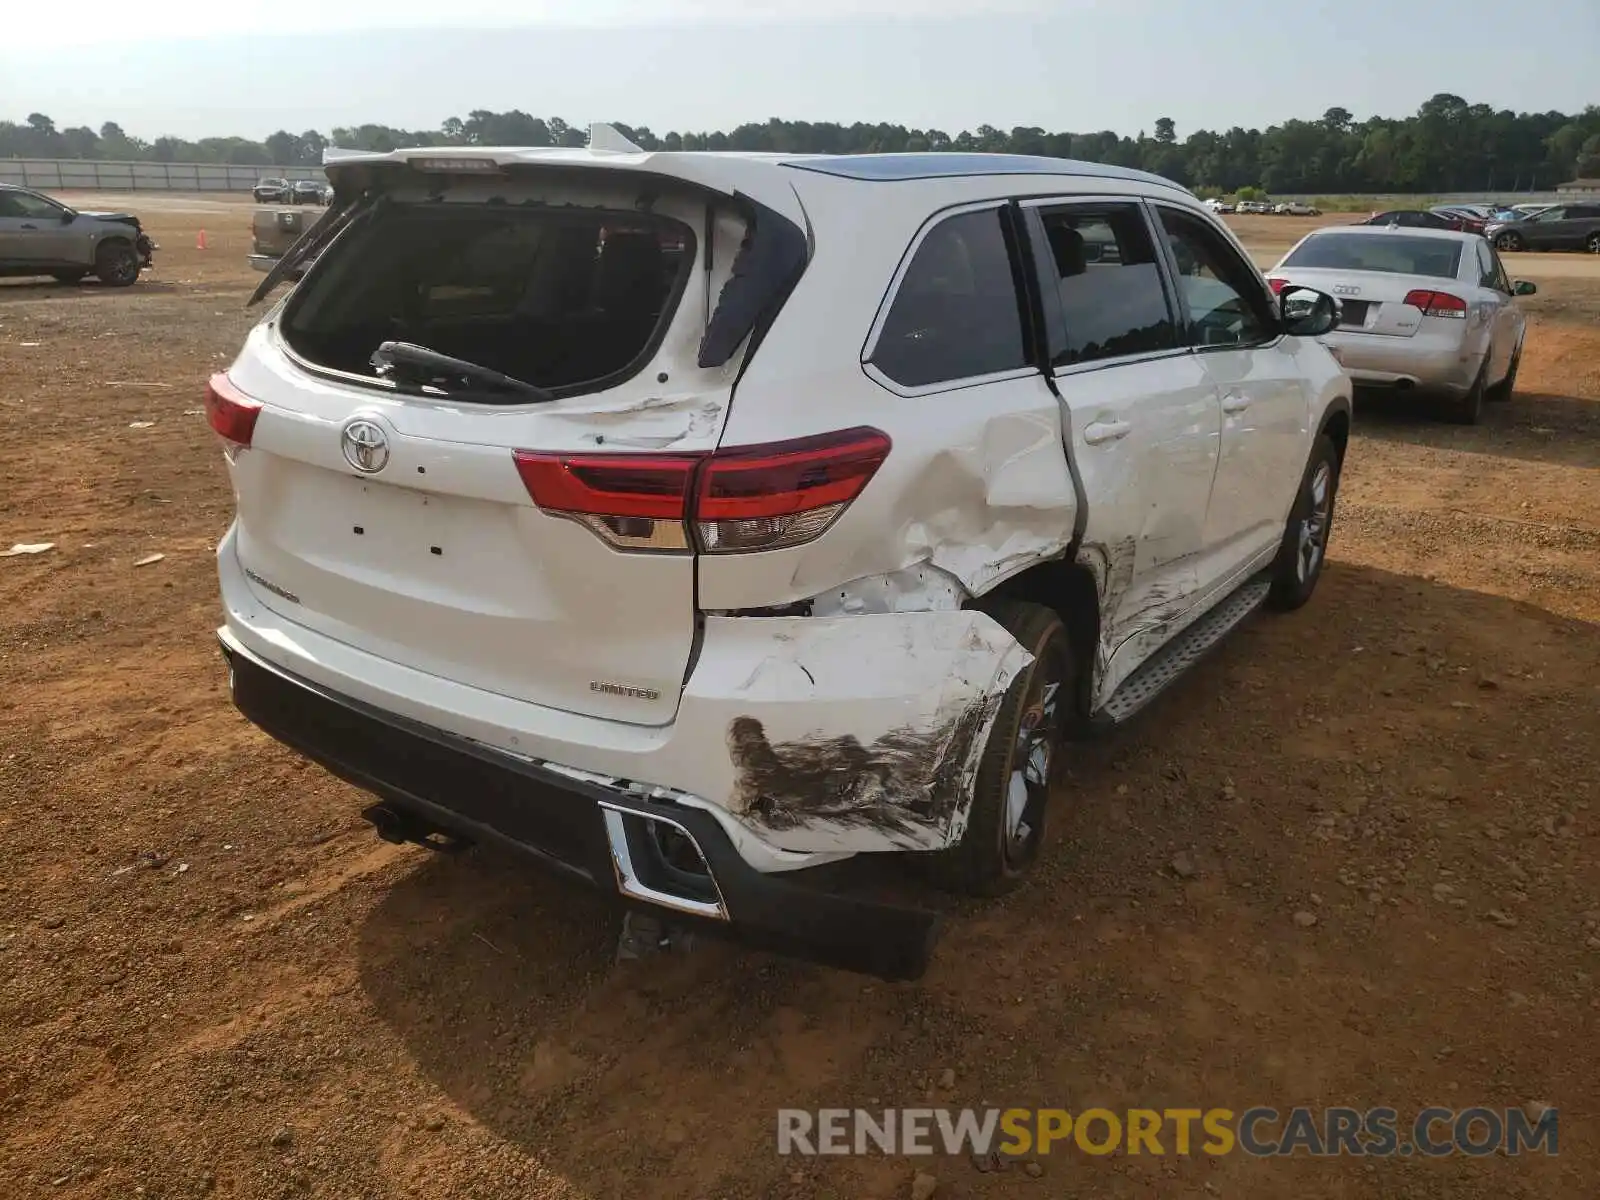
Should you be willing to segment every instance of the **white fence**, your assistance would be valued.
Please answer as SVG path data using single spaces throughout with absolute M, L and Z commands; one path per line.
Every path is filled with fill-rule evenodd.
M 273 177 L 326 181 L 325 172 L 319 167 L 246 166 L 218 164 L 11 159 L 0 158 L 0 182 L 17 184 L 46 191 L 111 190 L 118 191 L 248 192 L 260 178 Z

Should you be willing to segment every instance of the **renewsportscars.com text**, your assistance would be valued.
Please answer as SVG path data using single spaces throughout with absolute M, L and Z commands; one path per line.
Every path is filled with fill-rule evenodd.
M 1395 1108 L 1297 1107 L 1283 1111 L 1263 1105 L 1238 1111 L 1226 1108 L 1106 1109 L 951 1109 L 947 1108 L 778 1110 L 777 1147 L 780 1155 L 1042 1155 L 1069 1150 L 1089 1155 L 1222 1155 L 1335 1157 L 1343 1155 L 1370 1157 L 1558 1153 L 1558 1111 L 1549 1107 L 1532 1116 L 1520 1108 L 1424 1108 L 1405 1118 Z

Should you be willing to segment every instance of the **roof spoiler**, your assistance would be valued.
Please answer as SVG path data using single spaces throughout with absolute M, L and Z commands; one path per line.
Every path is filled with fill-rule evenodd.
M 606 123 L 590 123 L 588 148 L 593 151 L 609 153 L 646 153 L 643 147 L 636 144 L 625 136 L 613 125 Z

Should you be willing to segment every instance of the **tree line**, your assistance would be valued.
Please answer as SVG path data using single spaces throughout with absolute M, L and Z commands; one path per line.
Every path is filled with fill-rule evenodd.
M 1358 120 L 1344 107 L 1329 108 L 1319 120 L 1289 120 L 1265 129 L 1196 130 L 1180 141 L 1175 119 L 1162 116 L 1136 138 L 1107 131 L 1075 133 L 1016 126 L 1007 132 L 986 124 L 956 133 L 891 124 L 812 122 L 772 119 L 723 131 L 673 131 L 659 136 L 645 126 L 616 125 L 627 137 L 648 150 L 733 150 L 839 154 L 916 151 L 980 151 L 1073 158 L 1149 170 L 1199 190 L 1232 193 L 1247 186 L 1278 194 L 1545 190 L 1576 177 L 1600 177 L 1600 104 L 1577 113 L 1515 113 L 1442 92 L 1426 101 L 1412 117 Z M 33 112 L 22 122 L 0 121 L 0 157 L 18 157 L 216 163 L 256 166 L 319 166 L 325 147 L 379 151 L 435 145 L 584 146 L 586 128 L 522 112 L 477 110 L 427 131 L 369 124 L 296 134 L 282 129 L 259 142 L 235 136 L 192 141 L 163 136 L 148 142 L 128 134 L 116 122 L 59 129 L 47 115 Z

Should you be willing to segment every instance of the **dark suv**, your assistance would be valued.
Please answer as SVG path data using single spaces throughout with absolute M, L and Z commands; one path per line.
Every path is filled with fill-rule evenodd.
M 1491 225 L 1486 232 L 1500 251 L 1544 250 L 1585 250 L 1590 253 L 1600 254 L 1600 203 L 1579 203 L 1554 206 L 1521 220 Z

